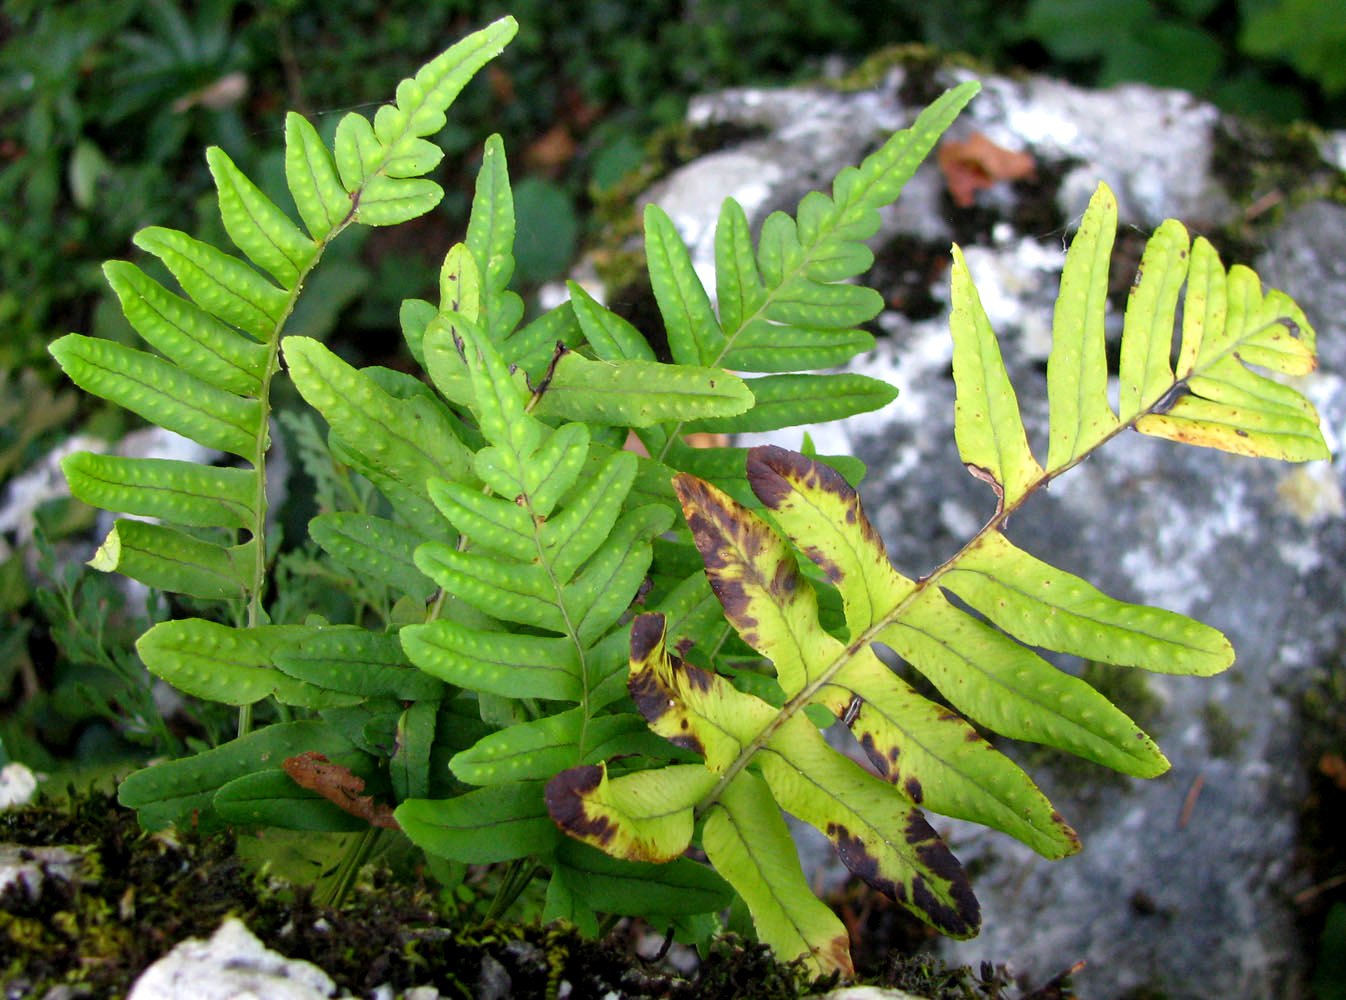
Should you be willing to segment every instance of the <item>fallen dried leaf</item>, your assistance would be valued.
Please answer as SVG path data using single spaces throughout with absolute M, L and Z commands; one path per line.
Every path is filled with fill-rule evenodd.
M 972 133 L 966 141 L 950 140 L 943 143 L 938 152 L 938 163 L 946 178 L 946 183 L 953 201 L 960 207 L 970 207 L 974 204 L 976 191 L 990 188 L 1000 180 L 1017 180 L 1031 177 L 1035 170 L 1035 160 L 1031 154 L 1004 149 L 980 133 Z
M 371 796 L 362 795 L 366 783 L 343 765 L 331 764 L 324 755 L 315 751 L 308 752 L 285 759 L 282 766 L 287 775 L 297 784 L 322 796 L 350 814 L 366 820 L 373 826 L 391 829 L 399 829 L 389 806 L 375 802 Z

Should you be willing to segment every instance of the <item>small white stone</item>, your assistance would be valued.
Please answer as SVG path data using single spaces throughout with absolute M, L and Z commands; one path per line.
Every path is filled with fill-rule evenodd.
M 23 763 L 13 762 L 0 769 L 0 809 L 24 805 L 31 800 L 36 790 L 38 782 L 37 775 Z
M 835 990 L 823 995 L 816 995 L 805 1000 L 926 1000 L 926 999 L 899 989 L 890 989 L 867 986 L 856 986 Z
M 128 1000 L 301 1000 L 326 1000 L 335 990 L 335 984 L 327 974 L 309 962 L 289 959 L 266 948 L 240 920 L 230 917 L 225 920 L 208 941 L 188 939 L 175 946 L 172 951 L 145 970 L 133 986 Z

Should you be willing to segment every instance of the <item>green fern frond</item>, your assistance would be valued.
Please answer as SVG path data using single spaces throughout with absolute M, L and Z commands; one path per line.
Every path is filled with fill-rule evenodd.
M 319 708 L 360 699 L 349 691 L 315 686 L 287 675 L 277 661 L 290 633 L 270 632 L 262 602 L 267 570 L 266 479 L 272 380 L 278 370 L 281 335 L 301 290 L 332 240 L 351 224 L 387 225 L 432 209 L 443 193 L 437 185 L 418 176 L 437 164 L 443 152 L 423 138 L 443 127 L 445 110 L 468 79 L 506 44 L 516 31 L 515 21 L 505 18 L 460 42 L 399 86 L 395 102 L 380 109 L 373 124 L 353 113 L 343 118 L 332 153 L 305 120 L 292 114 L 286 125 L 285 177 L 308 236 L 218 148 L 207 151 L 225 230 L 245 260 L 175 230 L 152 227 L 137 234 L 135 243 L 161 260 L 184 294 L 168 289 L 128 262 L 110 262 L 104 269 L 131 325 L 157 354 L 74 333 L 55 342 L 50 351 L 75 384 L 152 422 L 243 460 L 250 468 L 224 470 L 178 462 L 76 454 L 64 462 L 73 492 L 85 502 L 170 523 L 119 520 L 91 563 L 98 569 L 120 572 L 160 589 L 236 602 L 248 627 L 236 630 L 200 621 L 162 623 L 142 637 L 139 648 L 149 668 L 193 693 L 242 706 L 240 732 L 247 732 L 250 703 L 268 695 L 290 704 Z M 410 506 L 420 499 L 427 537 L 437 537 L 444 524 L 423 492 L 425 474 L 413 475 L 408 486 L 396 481 L 419 461 L 430 461 L 437 476 L 457 457 L 443 446 L 424 456 L 363 465 L 391 479 L 389 493 L 401 486 Z M 388 415 L 387 393 L 375 383 L 362 400 L 373 415 L 348 407 L 337 415 L 357 443 L 362 421 Z M 313 348 L 295 343 L 289 354 L 309 361 L 310 380 L 351 378 Z M 442 438 L 443 405 L 401 401 Z M 424 593 L 406 566 L 384 564 L 388 580 Z M 129 799 L 148 802 L 132 782 Z M 328 662 L 334 683 L 342 672 Z M 191 535 L 172 524 L 199 529 Z
M 857 167 L 844 169 L 834 181 L 831 197 L 814 191 L 799 203 L 796 219 L 777 211 L 764 221 L 755 255 L 744 212 L 731 198 L 723 205 L 715 234 L 716 286 L 720 315 L 716 317 L 670 219 L 654 205 L 645 210 L 646 246 L 652 286 L 665 319 L 673 358 L 681 363 L 722 366 L 737 371 L 778 373 L 839 365 L 873 346 L 873 337 L 855 328 L 881 312 L 882 296 L 867 287 L 845 283 L 872 266 L 872 252 L 861 242 L 878 231 L 878 210 L 896 199 L 913 172 L 980 85 L 968 82 L 946 93 L 924 111 L 910 128 L 896 133 Z M 771 430 L 817 420 L 836 419 L 887 405 L 896 393 L 882 382 L 861 376 L 770 374 L 747 381 L 758 404 L 741 419 L 700 422 L 695 429 L 712 431 Z

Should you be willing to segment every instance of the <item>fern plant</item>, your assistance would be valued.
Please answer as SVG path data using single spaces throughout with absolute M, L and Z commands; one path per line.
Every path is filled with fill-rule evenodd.
M 1051 424 L 1046 466 L 1032 455 L 998 348 L 957 247 L 954 251 L 955 429 L 964 463 L 998 495 L 996 514 L 955 556 L 918 579 L 894 569 L 855 495 L 861 463 L 780 449 L 689 448 L 686 433 L 775 430 L 882 407 L 895 390 L 863 375 L 822 373 L 873 345 L 859 326 L 880 312 L 880 294 L 852 281 L 873 262 L 864 238 L 977 86 L 954 88 L 832 186 L 765 220 L 755 246 L 742 208 L 727 199 L 717 227 L 714 306 L 668 216 L 652 205 L 644 215 L 648 267 L 675 363 L 659 364 L 642 334 L 573 284 L 570 301 L 528 323 L 510 283 L 515 218 L 501 140 L 487 139 L 465 238 L 445 254 L 437 303 L 407 300 L 400 315 L 408 349 L 429 377 L 351 366 L 314 339 L 283 335 L 286 318 L 326 246 L 351 224 L 390 225 L 431 209 L 441 193 L 424 175 L 440 159 L 432 135 L 457 91 L 516 31 L 508 17 L 465 39 L 404 83 L 373 121 L 347 114 L 330 151 L 301 117 L 286 122 L 286 178 L 303 230 L 216 150 L 208 152 L 227 232 L 247 261 L 171 230 L 145 230 L 137 242 L 166 263 L 186 297 L 121 261 L 106 266 L 129 319 L 157 354 L 72 335 L 51 350 L 82 387 L 248 463 L 244 469 L 76 455 L 66 461 L 72 491 L 90 503 L 169 523 L 119 520 L 93 562 L 171 592 L 223 601 L 224 622 L 194 616 L 155 624 L 136 644 L 146 667 L 188 693 L 241 707 L 236 740 L 129 776 L 118 795 L 146 824 L 255 824 L 360 834 L 352 863 L 388 828 L 454 865 L 503 865 L 491 913 L 502 912 L 534 878 L 545 878 L 544 914 L 598 933 L 601 915 L 638 914 L 688 940 L 704 941 L 737 895 L 763 940 L 821 972 L 851 969 L 844 927 L 807 888 L 781 810 L 819 827 L 854 873 L 950 935 L 975 935 L 980 917 L 969 879 L 920 810 L 968 818 L 1013 835 L 1049 859 L 1077 851 L 1080 841 L 1029 778 L 974 728 L 1056 746 L 1131 775 L 1154 776 L 1168 765 L 1151 740 L 1094 689 L 1045 662 L 1030 646 L 1175 673 L 1214 674 L 1233 660 L 1219 632 L 1170 612 L 1121 603 L 1012 545 L 1004 523 L 1033 492 L 1125 428 L 1248 454 L 1303 460 L 1326 454 L 1313 409 L 1298 393 L 1246 366 L 1297 374 L 1313 368 L 1313 332 L 1297 306 L 1168 221 L 1150 240 L 1126 315 L 1117 411 L 1108 402 L 1102 319 L 1116 204 L 1100 187 L 1067 256 L 1048 375 Z M 307 546 L 278 558 L 267 532 L 266 475 L 272 388 L 281 365 L 328 430 L 297 414 L 285 420 L 319 489 Z M 924 698 L 875 657 L 874 643 L 887 645 L 934 684 L 948 704 Z M 869 772 L 826 744 L 819 728 L 837 719 L 851 729 L 875 765 Z M 1170 361 L 1175 310 L 1185 282 L 1177 370 Z M 272 704 L 278 721 L 254 729 L 250 706 Z M 347 608 L 351 621 L 329 621 L 316 608 Z M 623 447 L 634 432 L 646 455 Z

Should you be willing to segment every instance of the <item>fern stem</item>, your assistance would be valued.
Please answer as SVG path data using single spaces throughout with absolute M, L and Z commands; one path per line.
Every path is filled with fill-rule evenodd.
M 251 629 L 260 625 L 266 620 L 262 603 L 266 584 L 268 548 L 266 532 L 267 504 L 267 455 L 270 441 L 271 383 L 280 368 L 279 352 L 282 332 L 293 311 L 306 279 L 322 258 L 326 248 L 353 220 L 353 212 L 322 240 L 307 267 L 300 273 L 290 289 L 287 300 L 268 341 L 268 357 L 258 395 L 260 410 L 258 429 L 251 461 L 257 473 L 254 504 L 254 519 L 249 529 L 254 546 L 253 570 L 247 605 L 246 626 Z M 252 729 L 252 705 L 240 706 L 237 736 L 247 735 Z
M 532 859 L 518 859 L 509 864 L 500 886 L 484 919 L 488 921 L 498 919 L 516 901 L 538 870 L 538 863 Z
M 349 894 L 359 872 L 373 852 L 382 832 L 380 827 L 369 826 L 351 845 L 343 857 L 334 881 L 325 894 L 322 903 L 333 908 L 339 908 Z

